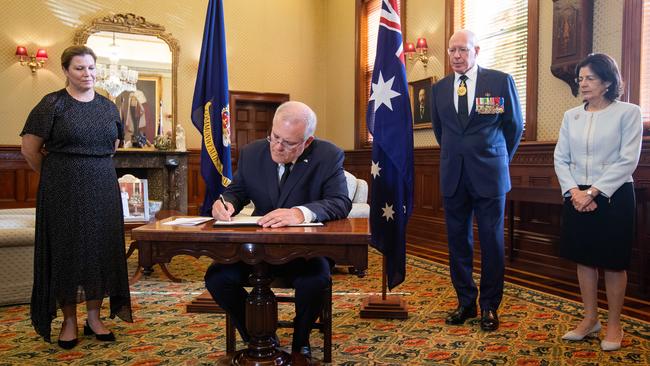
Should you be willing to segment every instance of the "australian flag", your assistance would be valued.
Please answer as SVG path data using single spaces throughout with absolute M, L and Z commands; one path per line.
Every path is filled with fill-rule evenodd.
M 222 0 L 209 0 L 205 24 L 202 47 L 194 93 L 191 118 L 193 123 L 202 135 L 201 168 L 201 173 L 206 185 L 206 191 L 204 201 L 200 210 L 201 216 L 211 216 L 211 209 L 214 202 L 230 183 L 232 178 L 230 143 L 230 122 L 228 82 L 225 35 Z
M 399 9 L 397 0 L 382 0 L 378 36 L 377 50 L 372 79 L 372 88 L 367 111 L 367 125 L 373 137 L 371 173 L 372 177 L 371 196 L 370 224 L 373 247 L 377 248 L 386 258 L 386 271 L 388 279 L 388 287 L 392 289 L 404 281 L 406 269 L 405 265 L 406 253 L 405 245 L 407 224 L 412 211 L 413 181 L 413 141 L 412 118 L 405 68 Z

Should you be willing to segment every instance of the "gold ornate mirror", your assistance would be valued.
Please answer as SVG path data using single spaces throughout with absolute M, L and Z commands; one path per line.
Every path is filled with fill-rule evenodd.
M 116 103 L 125 124 L 125 147 L 139 147 L 134 137 L 132 146 L 131 141 L 132 136 L 143 136 L 151 144 L 156 135 L 170 133 L 173 148 L 175 145 L 175 130 L 174 125 L 177 121 L 177 71 L 180 48 L 176 39 L 161 25 L 147 22 L 145 18 L 131 13 L 124 13 L 107 16 L 96 19 L 76 32 L 73 44 L 86 45 L 93 49 L 97 56 L 97 84 L 98 92 L 108 97 Z

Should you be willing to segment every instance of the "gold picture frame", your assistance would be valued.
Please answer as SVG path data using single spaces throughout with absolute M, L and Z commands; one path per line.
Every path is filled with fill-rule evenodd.
M 413 129 L 423 129 L 432 128 L 432 122 L 430 113 L 431 87 L 434 81 L 434 77 L 427 78 L 415 81 L 409 82 L 409 91 L 412 113 Z
M 124 127 L 124 135 L 125 147 L 129 147 L 128 144 L 136 128 L 146 137 L 148 143 L 152 144 L 159 130 L 160 116 L 160 103 L 162 96 L 162 77 L 154 75 L 140 75 L 137 82 L 135 91 L 126 91 L 115 98 L 115 103 L 120 113 Z

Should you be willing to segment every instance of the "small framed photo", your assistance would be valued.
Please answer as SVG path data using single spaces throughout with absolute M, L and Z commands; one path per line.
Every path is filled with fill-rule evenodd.
M 434 81 L 433 76 L 425 79 L 409 82 L 409 88 L 413 118 L 413 129 L 419 129 L 432 128 L 432 123 L 430 107 L 431 87 Z
M 130 174 L 127 174 L 118 179 L 121 196 L 121 202 L 124 219 L 125 222 L 132 222 L 149 221 L 149 209 L 148 188 L 146 179 L 139 179 Z

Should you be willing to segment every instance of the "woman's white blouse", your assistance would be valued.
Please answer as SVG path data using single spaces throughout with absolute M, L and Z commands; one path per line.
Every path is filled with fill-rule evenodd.
M 598 189 L 604 195 L 609 197 L 624 183 L 633 181 L 632 174 L 636 169 L 640 156 L 642 141 L 643 126 L 640 108 L 636 105 L 619 101 L 615 101 L 602 110 L 594 112 L 585 111 L 584 105 L 576 107 L 565 112 L 559 136 L 554 153 L 554 166 L 563 194 L 567 194 L 570 189 L 582 185 L 590 185 Z

